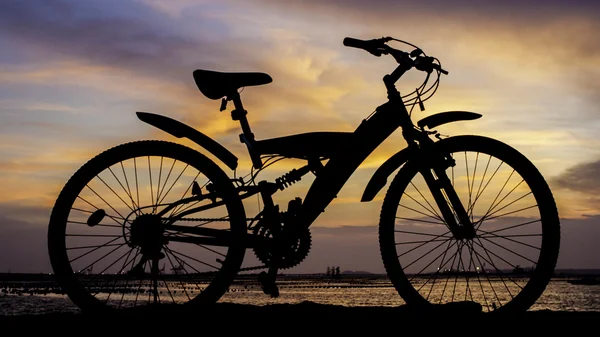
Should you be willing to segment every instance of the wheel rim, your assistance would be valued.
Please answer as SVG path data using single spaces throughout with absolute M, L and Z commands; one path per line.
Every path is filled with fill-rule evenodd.
M 154 142 L 151 147 L 145 146 L 122 147 L 111 155 L 97 157 L 74 175 L 57 201 L 57 210 L 50 221 L 49 248 L 53 265 L 67 292 L 82 309 L 92 307 L 126 308 L 150 304 L 182 303 L 204 301 L 215 302 L 226 289 L 230 278 L 241 262 L 244 250 L 238 247 L 221 246 L 184 242 L 196 235 L 172 229 L 171 225 L 222 230 L 238 233 L 232 226 L 236 216 L 229 216 L 232 206 L 228 203 L 200 213 L 181 215 L 193 208 L 210 205 L 213 201 L 208 198 L 169 208 L 172 202 L 193 196 L 192 192 L 208 194 L 207 187 L 216 182 L 224 183 L 205 157 L 176 154 L 182 150 Z M 227 191 L 223 191 L 215 201 L 220 202 Z M 182 216 L 180 221 L 172 222 L 173 216 Z
M 541 293 L 547 282 L 549 265 L 544 259 L 550 249 L 544 242 L 543 225 L 544 210 L 539 209 L 547 198 L 541 196 L 536 186 L 540 183 L 533 178 L 530 169 L 516 171 L 514 167 L 523 168 L 522 161 L 506 155 L 497 157 L 485 152 L 486 147 L 468 146 L 476 150 L 454 152 L 452 156 L 457 165 L 446 171 L 475 226 L 476 234 L 474 238 L 458 240 L 454 238 L 442 217 L 426 184 L 419 173 L 395 187 L 404 191 L 397 199 L 394 219 L 388 219 L 388 239 L 382 238 L 393 251 L 396 262 L 387 263 L 399 267 L 401 276 L 396 278 L 399 285 L 398 290 L 408 303 L 439 304 L 462 301 L 480 302 L 485 312 L 514 307 L 528 307 Z M 410 170 L 412 175 L 417 171 L 409 165 L 403 172 Z

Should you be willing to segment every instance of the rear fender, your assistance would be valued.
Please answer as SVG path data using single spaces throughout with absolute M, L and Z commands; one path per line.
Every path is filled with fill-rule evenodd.
M 204 148 L 220 160 L 231 169 L 235 170 L 238 164 L 238 158 L 216 141 L 197 130 L 183 123 L 168 117 L 152 113 L 144 112 L 136 112 L 139 119 L 178 138 L 187 138 Z

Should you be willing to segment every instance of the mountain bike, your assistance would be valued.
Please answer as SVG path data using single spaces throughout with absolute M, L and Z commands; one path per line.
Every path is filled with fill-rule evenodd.
M 312 239 L 309 227 L 332 201 L 358 167 L 388 137 L 400 128 L 407 145 L 378 167 L 364 189 L 361 202 L 371 202 L 392 177 L 382 202 L 378 231 L 380 251 L 385 270 L 397 292 L 409 306 L 426 307 L 447 302 L 471 301 L 480 303 L 485 311 L 520 311 L 529 309 L 539 298 L 552 277 L 559 252 L 560 234 L 558 211 L 550 189 L 538 169 L 520 152 L 499 140 L 477 135 L 444 136 L 435 129 L 448 123 L 478 119 L 482 114 L 465 111 L 449 111 L 434 114 L 412 123 L 412 109 L 417 106 L 424 111 L 424 103 L 437 91 L 441 75 L 449 75 L 438 60 L 411 43 L 390 37 L 367 40 L 344 38 L 343 45 L 364 50 L 375 56 L 391 55 L 399 65 L 383 78 L 388 100 L 374 110 L 353 132 L 311 132 L 266 139 L 254 138 L 241 98 L 239 89 L 271 83 L 272 77 L 263 73 L 228 73 L 198 69 L 192 73 L 200 92 L 212 100 L 221 100 L 221 112 L 233 101 L 232 119 L 241 125 L 240 143 L 245 144 L 252 164 L 250 176 L 237 177 L 238 158 L 222 145 L 189 125 L 159 114 L 137 111 L 139 119 L 177 138 L 184 138 L 200 146 L 202 151 L 169 141 L 145 140 L 121 144 L 99 154 L 76 171 L 59 194 L 49 219 L 48 250 L 53 270 L 62 288 L 82 311 L 113 310 L 164 303 L 187 305 L 217 303 L 237 280 L 255 282 L 266 295 L 278 297 L 277 273 L 300 264 L 310 252 Z M 304 197 L 290 198 L 285 211 L 272 197 L 308 175 L 314 177 Z M 303 163 L 276 179 L 256 181 L 259 173 L 279 160 L 293 160 Z M 411 68 L 423 72 L 423 83 L 408 95 L 401 95 L 394 84 Z M 242 267 L 247 250 L 253 250 L 258 266 Z M 261 203 L 253 210 L 243 204 L 254 195 Z M 408 53 L 389 44 L 402 42 L 413 50 Z

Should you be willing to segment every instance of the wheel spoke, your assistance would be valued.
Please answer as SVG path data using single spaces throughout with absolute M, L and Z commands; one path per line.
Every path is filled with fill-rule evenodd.
M 179 282 L 181 286 L 181 287 L 184 291 L 189 301 L 191 299 L 187 291 L 184 283 L 179 278 Z M 175 265 L 173 263 L 169 253 L 166 249 L 165 251 L 165 255 L 169 261 L 172 267 L 172 269 L 175 269 Z M 187 269 L 186 272 L 187 274 Z M 200 289 L 199 286 L 198 288 Z M 176 260 L 176 257 L 175 258 Z M 197 283 L 196 284 L 197 286 Z
M 419 211 L 407 206 L 400 204 L 399 206 L 410 210 L 425 216 L 436 220 L 442 220 L 434 216 L 432 216 L 423 212 Z
M 72 260 L 68 261 L 71 263 L 81 258 L 82 257 L 86 256 L 91 253 L 103 247 L 107 247 L 107 245 L 119 239 L 122 236 L 117 236 L 117 237 L 109 241 L 102 245 L 97 246 L 96 248 L 81 255 Z M 124 245 L 126 243 L 121 243 L 123 244 L 115 244 L 119 246 L 119 247 Z M 110 246 L 114 246 L 116 245 L 112 245 Z
M 201 244 L 195 244 L 198 246 L 206 250 L 214 253 L 219 255 L 223 257 L 226 257 L 226 255 L 215 250 L 207 247 Z
M 509 275 L 506 274 L 497 268 L 495 264 L 487 249 L 476 242 L 474 240 L 473 242 L 482 248 L 485 253 L 488 257 L 488 259 L 487 259 L 482 255 L 475 250 L 474 251 L 476 255 L 483 259 L 486 263 L 490 263 L 494 268 L 496 272 L 496 273 L 500 278 L 511 298 L 514 298 L 510 289 L 506 284 L 504 281 L 503 275 L 506 275 L 507 279 L 513 283 L 522 290 L 522 287 L 512 279 L 511 279 Z M 488 276 L 488 281 L 491 285 L 492 284 Z
M 133 251 L 133 248 L 131 249 L 116 260 L 99 273 L 99 275 L 103 275 L 108 269 L 114 265 L 124 257 L 127 255 L 121 269 L 122 270 L 126 264 L 132 251 Z M 113 283 L 112 289 L 114 290 L 116 285 L 117 285 L 118 279 L 114 278 L 112 283 Z M 107 297 L 105 301 L 105 305 L 109 301 L 110 297 L 112 294 L 112 292 L 109 292 Z M 110 279 L 109 279 L 104 282 L 104 284 L 100 289 L 104 289 L 104 285 L 107 285 L 109 283 L 111 283 Z
M 429 240 L 411 241 L 407 242 L 397 243 L 394 245 L 404 245 L 408 244 L 425 243 L 436 242 L 445 241 L 449 241 L 449 239 L 435 240 L 437 239 L 433 239 Z
M 129 196 L 132 202 L 132 203 L 136 209 L 139 209 L 139 204 L 138 204 L 134 201 L 130 186 L 128 180 L 127 175 L 124 168 L 123 163 L 124 162 L 120 162 L 120 165 L 122 169 L 123 176 L 124 176 L 127 188 L 127 193 Z M 140 213 L 135 213 L 138 214 Z
M 169 179 L 176 162 L 178 161 L 174 160 L 170 168 L 166 178 L 163 184 L 162 189 L 160 189 L 159 193 L 159 197 L 161 196 L 167 184 L 168 180 Z M 159 200 L 158 204 L 162 203 L 162 202 L 164 198 L 157 198 L 157 200 Z M 165 195 L 166 197 L 166 194 Z
M 472 242 L 471 243 L 470 247 L 471 255 L 471 260 L 474 252 L 480 267 L 481 265 L 482 267 L 482 271 L 485 275 L 487 280 L 490 285 L 491 289 L 499 303 L 501 302 L 491 282 L 487 273 L 483 268 L 483 265 L 476 252 Z M 489 311 L 489 307 L 487 297 L 485 294 L 485 291 L 478 272 L 477 275 L 478 282 L 480 286 L 482 293 L 483 296 L 486 303 L 486 307 L 487 307 Z
M 523 179 L 512 189 L 500 200 L 494 205 L 490 211 L 491 213 L 489 214 L 490 216 L 496 213 L 522 199 L 533 193 L 531 191 L 524 195 L 516 199 L 499 209 L 496 209 L 509 195 L 513 193 L 515 189 L 519 187 L 524 181 Z
M 469 274 L 471 271 L 472 262 L 473 262 L 472 258 L 472 254 L 470 250 L 470 246 L 469 246 L 468 242 L 466 242 L 467 250 L 469 254 L 469 264 L 467 269 L 466 278 L 466 286 L 467 290 L 465 293 L 465 301 L 467 301 L 467 295 L 470 294 L 472 300 L 472 293 L 470 293 L 469 278 Z M 462 257 L 461 255 L 461 259 L 462 261 Z M 464 267 L 464 263 L 463 261 L 463 265 Z
M 432 264 L 439 259 L 443 255 L 444 257 L 447 252 L 447 250 L 445 250 L 436 257 L 428 264 L 415 274 L 413 276 L 411 279 L 411 281 L 417 276 L 415 275 L 419 275 Z M 424 255 L 424 256 L 429 254 L 431 251 L 430 252 Z M 443 262 L 443 257 L 442 260 Z M 408 269 L 408 266 L 407 267 Z
M 94 225 L 94 227 L 106 227 L 117 228 L 121 229 L 123 227 L 119 225 L 103 224 L 99 224 L 101 223 Z M 66 222 L 68 223 L 77 224 L 87 225 L 89 226 L 86 222 L 76 221 L 70 221 L 70 220 Z
M 161 156 L 159 173 L 157 187 L 156 199 L 157 203 L 158 204 L 160 193 L 161 178 L 162 174 L 163 156 Z M 156 208 L 155 206 L 155 210 L 156 212 Z
M 469 173 L 469 167 L 468 162 L 467 153 L 468 152 L 464 151 L 465 163 L 467 177 L 467 181 L 468 199 L 468 208 L 470 208 L 472 203 L 472 197 L 471 192 L 472 194 L 472 188 L 471 181 Z M 474 175 L 473 178 L 474 180 Z
M 458 253 L 459 253 L 459 244 L 457 244 L 457 249 L 455 253 L 453 254 L 452 261 L 450 268 L 450 270 L 453 270 L 454 263 L 456 262 L 456 258 Z M 440 299 L 439 303 L 441 303 L 443 299 L 450 277 L 447 277 Z M 456 241 L 457 243 L 459 242 L 457 241 Z
M 439 265 L 436 272 L 432 275 L 430 275 L 430 276 L 426 282 L 417 289 L 418 292 L 430 281 L 433 276 L 434 280 L 430 288 L 427 298 L 428 300 L 435 283 L 436 279 L 439 274 L 439 272 L 452 257 L 450 257 L 447 261 L 446 259 L 446 255 L 452 246 L 458 242 L 456 241 L 446 240 L 448 241 L 448 245 L 445 250 Z
M 163 196 L 160 201 L 159 204 L 164 200 L 183 174 L 187 169 L 189 166 L 187 163 L 186 165 L 182 170 L 177 177 L 173 182 L 167 191 Z M 186 190 L 182 195 L 180 199 L 184 198 L 186 194 L 189 190 L 191 188 L 192 184 L 190 184 Z M 198 173 L 194 179 L 195 180 L 200 174 L 200 172 L 198 172 Z
M 138 179 L 137 168 L 137 164 L 135 156 L 133 159 L 134 161 L 134 170 L 135 174 L 136 190 L 137 200 L 137 204 L 140 205 L 139 190 Z
M 189 205 L 183 204 L 181 204 L 176 207 L 171 211 L 171 215 L 172 217 L 180 214 L 184 212 L 188 209 L 200 203 L 203 199 L 199 200 L 198 200 L 193 203 Z M 184 192 L 181 197 L 182 200 L 192 187 L 194 182 L 195 182 L 199 175 L 199 172 L 196 176 L 188 186 L 187 188 Z M 204 188 L 208 183 L 207 181 L 203 186 L 200 187 L 200 189 Z M 181 209 L 184 208 L 183 210 Z
M 123 245 L 121 244 L 104 244 L 102 245 L 85 246 L 69 247 L 65 249 L 68 250 L 85 249 L 94 248 L 108 247 L 112 246 Z M 116 240 L 115 238 L 114 240 Z
M 477 153 L 474 170 L 473 174 L 473 178 L 471 183 L 469 195 L 469 199 L 470 199 L 468 208 L 472 208 L 472 204 L 471 199 L 475 183 L 475 179 L 477 171 L 478 160 L 479 156 L 479 152 L 477 152 Z M 472 212 L 470 214 L 471 218 L 471 222 L 475 221 L 474 220 Z M 469 214 L 469 212 L 466 213 Z
M 120 216 L 118 217 L 125 219 L 125 217 L 121 214 L 110 204 L 103 198 L 94 190 L 88 185 L 85 186 L 89 189 L 98 197 L 107 205 L 117 214 Z
M 121 274 L 126 267 L 126 266 L 132 262 L 134 263 L 136 263 L 133 261 L 135 261 L 140 252 L 140 251 L 137 247 L 136 249 L 136 253 L 131 261 L 131 262 L 127 262 L 124 264 L 120 272 Z M 123 291 L 120 299 L 118 307 L 121 308 L 123 300 L 125 295 L 125 291 Z M 124 288 L 127 290 L 130 279 L 131 278 L 127 278 Z
M 133 207 L 123 200 L 119 194 L 115 191 L 98 175 L 97 178 L 120 200 L 121 200 L 122 203 L 133 212 L 135 212 Z
M 107 216 L 115 221 L 115 223 L 119 224 L 121 222 L 117 220 L 117 218 L 122 220 L 125 221 L 125 220 L 126 219 L 121 216 L 109 215 L 107 212 L 106 215 Z M 77 198 L 83 201 L 92 207 L 97 210 L 99 210 L 101 209 L 97 207 L 82 197 L 81 196 L 77 196 Z M 90 211 L 89 211 L 85 211 L 87 212 L 94 213 Z M 81 211 L 82 210 L 76 209 L 77 210 Z M 72 208 L 70 209 L 74 209 L 76 208 Z
M 221 269 L 220 268 L 204 262 L 189 256 L 180 252 L 175 251 L 169 248 L 167 248 L 168 250 L 174 254 L 176 254 L 185 257 L 189 259 L 197 262 L 202 264 L 213 268 L 217 270 Z M 201 272 L 196 271 L 199 273 Z
M 450 231 L 447 232 L 441 235 L 436 236 L 432 239 L 425 241 L 424 241 L 419 245 L 415 247 L 414 247 L 407 251 L 397 256 L 397 258 L 399 258 L 431 242 L 447 241 L 451 241 L 452 238 L 451 237 L 447 237 L 446 239 L 441 240 L 437 240 L 437 238 L 441 237 L 445 237 L 445 234 L 448 234 Z M 398 243 L 394 245 L 399 245 Z
M 407 269 L 412 265 L 428 255 L 444 244 L 444 242 L 442 242 L 429 251 L 406 266 L 403 268 Z
M 491 161 L 492 156 L 488 156 L 488 160 L 482 177 L 479 183 L 479 184 L 476 194 L 475 192 L 475 197 L 470 207 L 467 211 L 467 213 L 469 213 L 472 215 L 475 205 L 480 196 L 480 191 L 483 193 L 481 190 L 482 185 L 485 180 L 486 175 Z
M 431 234 L 427 233 L 423 233 L 408 231 L 398 230 L 394 230 L 394 232 L 401 233 L 412 234 L 426 236 L 432 236 L 436 238 L 441 237 L 446 237 L 450 239 L 453 237 L 445 236 L 445 235 L 451 232 L 449 231 L 446 232 L 446 233 L 439 235 Z
M 410 183 L 413 187 L 422 198 L 429 207 L 429 208 L 425 206 L 410 195 L 404 191 L 404 195 L 408 196 L 411 199 L 426 210 L 428 211 L 435 217 L 442 221 L 443 221 L 443 219 L 431 204 L 428 200 L 412 182 Z
M 151 200 L 151 204 L 153 207 L 153 214 L 156 210 L 156 204 L 158 204 L 158 200 L 157 200 L 155 205 L 154 199 L 153 186 L 152 177 L 152 173 L 150 160 L 150 156 L 147 157 L 148 161 L 148 169 L 150 185 L 151 194 L 150 192 Z
M 516 240 L 512 239 L 509 238 L 514 236 L 507 235 L 509 236 L 501 236 L 494 234 L 481 230 L 479 230 L 485 234 L 492 234 L 488 236 L 481 236 L 481 235 L 478 237 L 485 239 L 490 238 L 499 238 L 513 242 L 520 244 L 524 246 L 532 248 L 537 250 L 541 250 L 541 248 L 540 247 L 536 247 L 532 245 Z M 542 236 L 542 234 L 528 234 L 524 235 L 515 235 L 518 237 L 527 236 L 525 237 L 536 236 Z
M 528 221 L 520 224 L 514 225 L 500 229 L 487 232 L 489 234 L 495 233 L 506 230 L 524 226 L 538 222 L 541 222 L 541 219 L 536 219 L 538 220 Z
M 485 213 L 483 217 L 484 218 L 490 213 L 495 206 L 497 200 L 500 196 L 506 186 L 508 182 L 511 178 L 515 171 L 514 168 L 512 171 L 502 186 L 502 187 L 498 193 L 497 192 L 496 196 L 490 205 L 489 209 Z
M 495 257 L 507 264 L 513 268 L 515 268 L 515 266 L 510 263 L 490 250 L 485 248 L 481 242 L 472 241 L 476 244 L 481 247 L 488 256 L 490 264 L 492 265 L 498 274 L 501 278 L 502 280 L 502 275 L 504 275 L 511 281 L 516 285 L 522 289 L 522 287 L 517 283 L 507 274 L 498 269 L 494 263 L 493 264 L 493 259 L 491 258 L 490 253 Z M 509 289 L 510 288 L 506 287 L 509 292 L 510 293 Z M 480 241 L 478 238 L 476 239 Z M 484 257 L 480 255 L 482 258 Z
M 462 249 L 465 243 L 459 242 L 458 254 L 458 258 L 457 271 L 455 274 L 453 291 L 452 293 L 451 302 L 454 302 L 454 298 L 455 296 L 457 283 L 458 279 L 458 275 L 460 271 L 460 267 L 462 258 Z
M 82 270 L 86 270 L 98 262 L 119 249 L 123 246 L 127 244 L 125 243 L 124 243 L 120 245 L 120 246 L 113 249 L 109 252 L 104 255 L 88 265 L 86 267 L 82 268 Z M 90 253 L 90 252 L 87 253 L 82 255 L 74 259 L 69 261 L 71 263 L 84 256 Z
M 435 222 L 427 220 L 417 219 L 413 218 L 397 217 L 395 218 L 403 220 L 419 222 L 435 224 L 445 225 L 445 223 L 441 222 Z
M 518 256 L 534 264 L 536 264 L 538 263 L 534 261 L 514 251 L 510 249 L 500 245 L 497 243 L 492 241 L 487 238 L 483 237 L 478 237 L 485 240 L 501 248 Z
M 478 200 L 485 191 L 490 183 L 493 179 L 500 168 L 504 163 L 505 162 L 500 162 L 500 164 L 496 168 L 491 176 L 487 182 L 481 190 L 476 196 L 474 201 L 473 202 L 473 207 Z M 491 155 L 490 158 L 491 160 Z M 486 170 L 487 172 L 487 167 Z
M 178 257 L 174 254 L 165 246 L 165 254 L 168 255 L 168 253 L 172 253 L 171 254 L 175 260 L 179 263 L 179 265 L 183 267 L 184 272 L 189 275 L 190 275 L 186 268 L 184 267 L 187 265 L 197 273 L 200 274 L 200 272 L 191 265 L 185 262 L 185 261 Z M 203 291 L 202 290 L 198 282 L 196 280 L 195 284 L 199 291 Z M 171 262 L 173 269 L 177 268 Z
M 537 204 L 534 205 L 526 207 L 513 211 L 501 214 L 502 215 L 497 215 L 492 217 L 486 218 L 486 220 L 490 220 L 502 217 L 508 215 L 513 214 L 530 209 L 531 209 L 538 206 Z
M 526 197 L 531 194 L 533 193 L 531 192 L 528 193 L 514 200 L 508 204 L 502 207 L 487 215 L 486 219 L 493 219 L 493 217 L 491 217 L 500 211 L 520 200 Z

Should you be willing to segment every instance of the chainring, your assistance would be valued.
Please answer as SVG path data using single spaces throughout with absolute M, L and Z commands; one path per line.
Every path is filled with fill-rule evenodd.
M 306 258 L 310 250 L 312 242 L 311 234 L 308 228 L 300 233 L 299 237 L 284 251 L 278 267 L 280 269 L 287 269 L 296 266 Z M 253 247 L 254 255 L 263 263 L 268 266 L 272 259 L 272 253 L 270 247 L 260 246 Z M 272 237 L 271 231 L 259 222 L 253 229 L 253 234 L 261 237 L 270 238 Z

